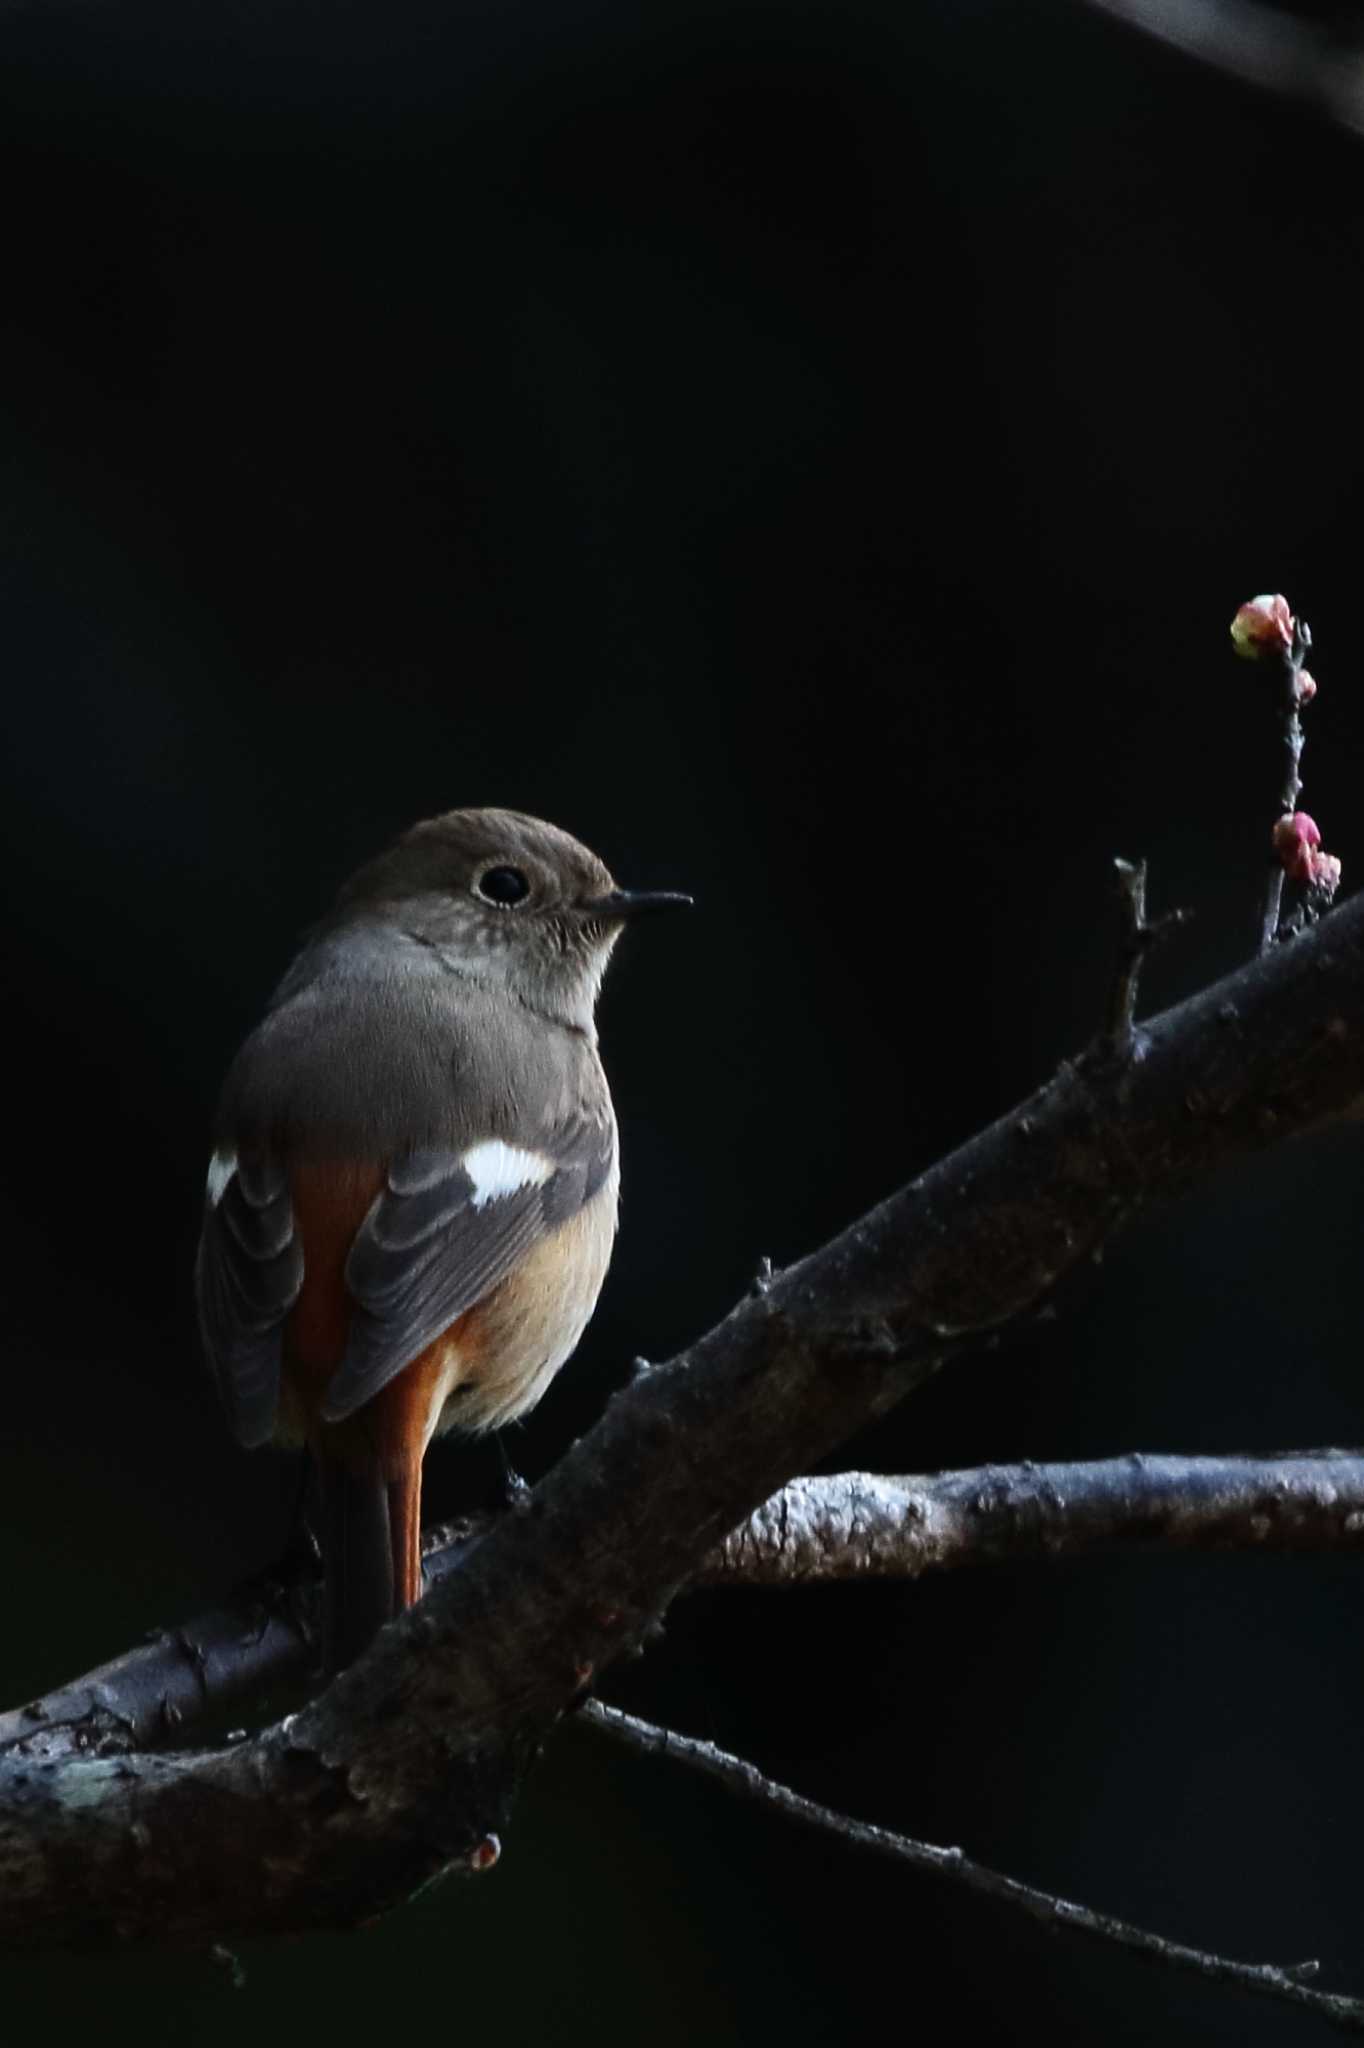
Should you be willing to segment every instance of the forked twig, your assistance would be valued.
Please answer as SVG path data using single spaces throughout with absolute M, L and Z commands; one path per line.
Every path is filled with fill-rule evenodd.
M 1120 1055 L 1130 1051 L 1134 1040 L 1136 1007 L 1141 970 L 1152 949 L 1173 931 L 1191 920 L 1192 913 L 1185 909 L 1173 909 L 1152 922 L 1147 920 L 1146 903 L 1147 864 L 1144 859 L 1135 863 L 1116 857 L 1114 861 L 1121 913 L 1120 947 L 1110 999 L 1106 1037 L 1109 1048 Z

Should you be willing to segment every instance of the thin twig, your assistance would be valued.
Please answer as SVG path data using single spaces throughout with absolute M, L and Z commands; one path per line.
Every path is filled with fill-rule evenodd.
M 1183 909 L 1170 910 L 1152 923 L 1146 919 L 1147 861 L 1133 863 L 1121 858 L 1114 859 L 1121 916 L 1121 931 L 1117 964 L 1111 992 L 1106 1037 L 1110 1050 L 1121 1055 L 1130 1052 L 1133 1043 L 1137 997 L 1142 966 L 1152 949 L 1168 934 L 1189 921 L 1191 913 Z
M 1304 620 L 1294 619 L 1292 645 L 1272 666 L 1277 695 L 1281 758 L 1281 783 L 1276 818 L 1294 814 L 1303 786 L 1300 767 L 1305 737 L 1300 714 L 1299 675 L 1311 643 L 1311 632 Z M 1260 953 L 1270 951 L 1279 936 L 1284 876 L 1284 869 L 1277 850 L 1270 855 L 1260 933 Z
M 1299 2007 L 1352 2034 L 1364 2033 L 1364 2000 L 1312 1988 L 1305 1980 L 1315 1976 L 1320 1965 L 1313 1961 L 1284 1965 L 1244 1963 L 1171 1940 L 1116 1917 L 1032 1887 L 975 1862 L 956 1847 L 939 1847 L 856 1819 L 811 1800 L 763 1774 L 756 1766 L 712 1743 L 684 1736 L 594 1699 L 585 1703 L 578 1718 L 638 1752 L 681 1762 L 716 1780 L 731 1792 L 836 1837 L 1017 1908 L 1053 1931 L 1061 1929 L 1132 1952 L 1168 1967 Z

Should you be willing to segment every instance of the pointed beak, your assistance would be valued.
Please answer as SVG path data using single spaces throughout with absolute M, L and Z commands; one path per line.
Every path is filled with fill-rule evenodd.
M 666 891 L 637 891 L 617 889 L 595 899 L 580 903 L 579 908 L 585 916 L 614 920 L 628 920 L 644 914 L 692 906 L 694 900 L 689 894 Z

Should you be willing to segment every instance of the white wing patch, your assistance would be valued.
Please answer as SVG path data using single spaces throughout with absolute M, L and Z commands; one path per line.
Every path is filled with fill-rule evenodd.
M 498 1198 L 509 1196 L 528 1186 L 543 1186 L 556 1171 L 554 1162 L 538 1152 L 508 1145 L 501 1140 L 488 1140 L 470 1148 L 461 1157 L 461 1164 L 473 1183 L 472 1207 L 480 1209 Z
M 207 1196 L 210 1207 L 217 1208 L 237 1168 L 237 1155 L 232 1150 L 221 1150 L 214 1153 L 209 1164 L 207 1179 Z

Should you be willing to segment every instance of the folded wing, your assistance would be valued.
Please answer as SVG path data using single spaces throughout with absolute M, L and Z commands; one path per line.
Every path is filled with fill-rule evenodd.
M 351 1246 L 344 1274 L 352 1305 L 345 1355 L 327 1390 L 322 1419 L 339 1422 L 364 1405 L 457 1319 L 503 1281 L 535 1243 L 561 1226 L 596 1196 L 610 1177 L 615 1139 L 610 1122 L 582 1119 L 560 1128 L 545 1142 L 522 1146 L 491 1138 L 456 1150 L 416 1149 L 394 1161 Z M 267 1442 L 275 1429 L 285 1326 L 303 1285 L 304 1259 L 284 1166 L 272 1159 L 247 1161 L 221 1152 L 212 1165 L 196 1273 L 196 1288 L 202 1337 L 234 1432 L 246 1447 Z
M 362 1406 L 457 1319 L 505 1279 L 533 1244 L 568 1220 L 600 1191 L 610 1174 L 615 1134 L 608 1124 L 583 1121 L 557 1131 L 547 1144 L 523 1147 L 489 1139 L 457 1153 L 436 1149 L 416 1150 L 389 1167 L 386 1184 L 357 1235 L 345 1269 L 348 1289 L 356 1305 L 344 1362 L 330 1385 L 323 1410 L 325 1420 L 340 1420 Z

